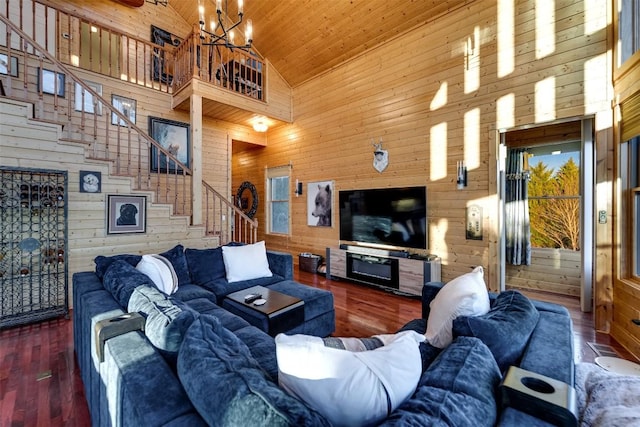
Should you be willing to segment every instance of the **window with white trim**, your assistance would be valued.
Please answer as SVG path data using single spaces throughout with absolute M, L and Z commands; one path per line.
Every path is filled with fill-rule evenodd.
M 290 202 L 289 195 L 290 169 L 289 165 L 284 167 L 267 168 L 266 173 L 266 189 L 267 201 L 266 203 L 267 233 L 274 234 L 290 234 L 290 220 L 289 222 Z

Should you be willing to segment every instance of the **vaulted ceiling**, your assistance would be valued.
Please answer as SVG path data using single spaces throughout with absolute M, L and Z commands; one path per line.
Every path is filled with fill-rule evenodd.
M 371 48 L 395 37 L 418 25 L 431 21 L 451 11 L 468 5 L 474 0 L 244 0 L 245 19 L 253 19 L 254 48 L 262 56 L 267 59 L 290 85 L 294 87 Z M 197 2 L 192 0 L 169 0 L 170 6 L 188 22 L 194 24 L 198 22 Z M 237 16 L 237 0 L 223 0 L 223 6 L 227 3 L 229 16 Z M 215 14 L 215 0 L 202 0 L 205 6 L 205 16 Z

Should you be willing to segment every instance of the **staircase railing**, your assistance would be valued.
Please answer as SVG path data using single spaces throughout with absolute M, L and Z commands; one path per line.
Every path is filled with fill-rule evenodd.
M 193 199 L 190 168 L 168 149 L 135 125 L 128 115 L 113 106 L 102 97 L 99 86 L 87 83 L 24 32 L 4 15 L 0 13 L 0 20 L 6 27 L 6 35 L 0 46 L 0 95 L 34 104 L 34 119 L 62 124 L 64 130 L 63 137 L 66 141 L 85 144 L 89 158 L 111 162 L 111 174 L 133 177 L 135 190 L 153 191 L 154 202 L 172 204 L 173 214 L 192 216 Z M 232 206 L 234 214 L 226 214 L 228 218 L 239 219 L 239 228 L 244 227 L 243 222 L 249 220 L 249 229 L 257 227 L 257 222 L 242 216 L 242 211 L 214 191 L 208 192 L 209 185 L 203 182 L 207 205 L 203 204 L 207 235 L 219 235 L 222 244 L 234 236 L 235 221 L 218 219 L 213 221 L 214 212 L 209 212 L 209 205 Z M 255 229 L 249 236 L 256 236 Z M 151 164 L 157 166 L 152 171 Z M 217 213 L 223 215 L 222 208 Z M 255 242 L 254 238 L 245 241 Z

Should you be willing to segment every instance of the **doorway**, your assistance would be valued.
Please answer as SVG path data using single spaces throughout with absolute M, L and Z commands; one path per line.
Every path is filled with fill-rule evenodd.
M 525 178 L 527 192 L 517 205 L 528 210 L 520 214 L 529 228 L 530 238 L 524 252 L 527 256 L 510 256 L 511 238 L 508 217 L 513 214 L 513 201 L 505 189 L 514 175 L 513 170 L 507 171 L 506 162 L 501 162 L 500 180 L 501 190 L 501 210 L 505 219 L 501 234 L 501 254 L 500 289 L 514 289 L 530 291 L 540 291 L 579 298 L 583 311 L 591 311 L 592 302 L 593 212 L 594 183 L 593 185 L 594 157 L 593 132 L 592 119 L 581 119 L 535 127 L 510 130 L 500 133 L 501 151 L 508 159 L 509 153 L 521 153 L 522 169 L 517 176 Z

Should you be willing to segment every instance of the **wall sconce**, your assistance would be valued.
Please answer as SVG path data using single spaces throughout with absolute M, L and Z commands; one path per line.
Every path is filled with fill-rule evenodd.
M 465 165 L 464 161 L 458 161 L 457 164 L 457 189 L 462 189 L 467 186 L 467 168 Z
M 298 181 L 296 178 L 295 188 L 294 193 L 296 194 L 296 198 L 297 197 L 303 194 L 303 183 Z

